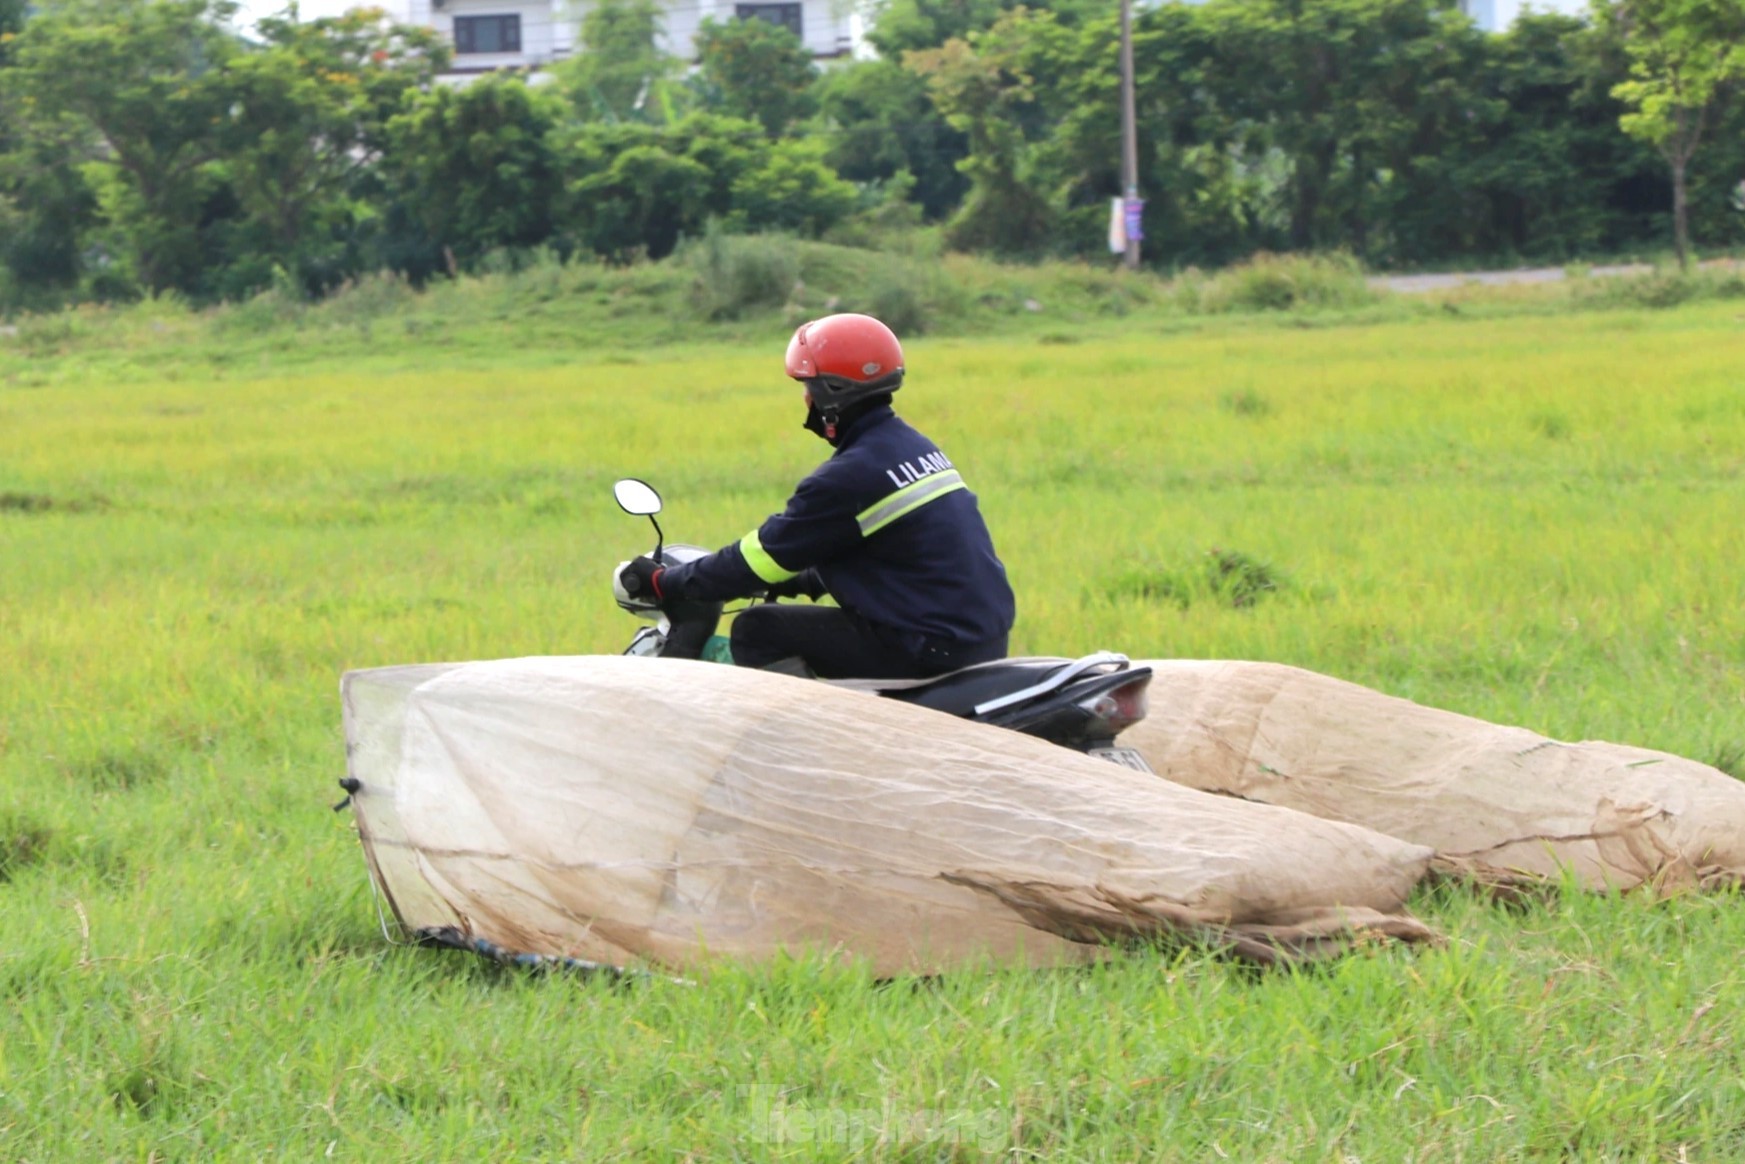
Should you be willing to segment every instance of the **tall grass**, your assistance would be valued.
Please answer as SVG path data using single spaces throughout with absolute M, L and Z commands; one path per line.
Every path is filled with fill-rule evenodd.
M 343 669 L 401 662 L 619 650 L 632 628 L 606 597 L 607 571 L 650 536 L 611 503 L 610 480 L 634 472 L 664 490 L 668 535 L 713 546 L 743 534 L 821 456 L 778 369 L 785 325 L 766 319 L 754 341 L 651 349 L 572 332 L 536 307 L 597 296 L 658 310 L 676 290 L 656 277 L 552 265 L 416 296 L 389 289 L 367 348 L 320 349 L 327 306 L 218 338 L 170 304 L 95 360 L 83 337 L 108 317 L 69 316 L 73 336 L 0 365 L 0 495 L 33 500 L 0 508 L 0 1153 L 23 1160 L 332 1158 L 337 1159 L 1735 1159 L 1745 1154 L 1745 1053 L 1732 1019 L 1744 996 L 1745 904 L 1732 894 L 1667 902 L 1569 894 L 1511 908 L 1440 886 L 1414 904 L 1452 939 L 1436 950 L 1374 948 L 1325 969 L 1256 974 L 1193 947 L 1126 951 L 1083 973 L 978 972 L 884 984 L 823 954 L 722 971 L 689 984 L 533 974 L 384 941 L 335 781 L 345 771 L 335 684 Z M 1176 331 L 1138 291 L 1127 315 L 1060 320 L 1051 305 L 1127 293 L 1120 276 L 1074 272 L 1077 289 L 982 267 L 949 271 L 971 297 L 1022 294 L 1027 330 L 913 341 L 903 411 L 945 445 L 981 498 L 1021 600 L 1015 652 L 1277 659 L 1561 738 L 1614 738 L 1735 765 L 1745 746 L 1745 616 L 1739 604 L 1745 432 L 1737 307 L 1723 303 L 1534 317 L 1263 328 L 1232 319 Z M 626 332 L 653 336 L 665 325 L 623 309 Z
M 131 305 L 22 316 L 0 327 L 0 385 L 31 386 L 57 379 L 152 379 L 168 353 L 174 375 L 248 376 L 344 358 L 354 366 L 405 369 L 436 348 L 448 367 L 492 368 L 508 345 L 551 353 L 619 353 L 775 336 L 804 319 L 834 311 L 866 311 L 889 320 L 904 335 L 1031 336 L 1040 328 L 1060 343 L 1076 342 L 1113 320 L 1182 332 L 1216 325 L 1227 316 L 1265 321 L 1267 326 L 1315 327 L 1432 317 L 1489 318 L 1560 315 L 1597 309 L 1656 309 L 1741 296 L 1745 283 L 1730 271 L 1660 272 L 1634 277 L 1575 277 L 1555 284 L 1467 287 L 1407 296 L 1374 289 L 1354 262 L 1341 256 L 1268 256 L 1213 274 L 1190 270 L 1173 277 L 1084 263 L 1004 264 L 938 252 L 936 235 L 911 231 L 883 249 L 834 245 L 777 236 L 739 237 L 711 231 L 663 262 L 615 267 L 540 251 L 502 255 L 474 274 L 417 288 L 388 273 L 363 277 L 312 303 L 288 286 L 271 289 L 248 301 L 198 311 L 171 296 Z
M 797 241 L 783 236 L 731 236 L 712 226 L 707 234 L 685 250 L 681 258 L 695 269 L 695 298 L 698 309 L 706 320 L 735 319 L 749 312 L 782 306 L 804 287 L 800 280 L 800 258 Z
M 1304 256 L 1263 254 L 1249 261 L 1210 276 L 1191 271 L 1176 281 L 1173 289 L 1176 302 L 1189 313 L 1276 312 L 1306 309 L 1337 310 L 1368 306 L 1378 301 L 1379 294 L 1369 286 L 1360 263 L 1348 255 Z

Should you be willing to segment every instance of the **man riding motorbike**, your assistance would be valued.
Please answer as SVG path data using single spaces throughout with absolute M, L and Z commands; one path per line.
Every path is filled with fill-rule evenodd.
M 806 428 L 834 446 L 833 455 L 800 483 L 785 507 L 740 540 L 693 562 L 665 567 L 644 555 L 627 564 L 619 578 L 627 593 L 718 602 L 755 596 L 833 598 L 838 607 L 759 604 L 743 610 L 733 622 L 729 645 L 736 665 L 789 670 L 826 678 L 921 678 L 1004 657 L 1015 614 L 1014 597 L 973 493 L 938 446 L 895 415 L 891 396 L 904 382 L 904 358 L 898 338 L 886 325 L 870 316 L 845 312 L 801 325 L 788 344 L 785 373 L 805 386 Z

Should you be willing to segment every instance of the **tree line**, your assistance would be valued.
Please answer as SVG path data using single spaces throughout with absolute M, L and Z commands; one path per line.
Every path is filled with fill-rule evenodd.
M 1111 4 L 1069 0 L 1035 9 L 1000 0 L 887 0 L 869 34 L 880 58 L 818 67 L 790 30 L 759 19 L 704 23 L 692 62 L 662 52 L 655 0 L 600 0 L 581 18 L 582 51 L 535 77 L 505 71 L 459 86 L 439 81 L 450 50 L 433 32 L 368 9 L 302 23 L 289 11 L 239 35 L 230 0 L 0 0 L 0 309 L 175 292 L 199 301 L 242 298 L 272 285 L 315 296 L 365 271 L 392 269 L 419 281 L 540 248 L 622 262 L 661 257 L 708 227 L 859 239 L 932 222 L 952 248 L 1015 257 L 1105 255 L 1109 199 L 1120 191 L 1118 28 Z M 1450 0 L 1213 0 L 1141 10 L 1133 26 L 1146 261 L 1164 266 L 1224 264 L 1261 251 L 1343 249 L 1376 266 L 1516 259 L 1550 262 L 1664 244 L 1730 245 L 1745 239 L 1745 108 L 1734 89 L 1745 68 L 1745 0 L 1599 0 L 1588 18 L 1529 13 L 1502 35 L 1478 31 Z

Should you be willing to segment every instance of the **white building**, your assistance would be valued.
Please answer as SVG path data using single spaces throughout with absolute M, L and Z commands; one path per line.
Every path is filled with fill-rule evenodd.
M 1480 29 L 1493 32 L 1498 31 L 1496 0 L 1461 0 L 1460 5 L 1461 9 L 1473 22 Z
M 1579 16 L 1588 12 L 1588 0 L 1461 0 L 1461 8 L 1480 29 L 1491 32 L 1504 32 L 1528 9 L 1543 13 L 1551 12 Z
M 435 29 L 455 46 L 451 73 L 464 75 L 511 67 L 537 69 L 573 54 L 578 48 L 578 27 L 592 0 L 408 0 L 407 22 Z M 668 0 L 662 3 L 663 31 L 662 51 L 686 60 L 694 59 L 693 41 L 704 19 L 758 18 L 791 28 L 818 60 L 866 55 L 860 15 L 851 0 L 794 0 L 744 3 L 733 0 Z
M 862 55 L 868 50 L 862 39 L 862 22 L 854 0 L 789 0 L 785 2 L 736 2 L 732 0 L 661 0 L 665 33 L 664 51 L 687 60 L 695 59 L 694 39 L 704 20 L 711 18 L 721 22 L 736 18 L 759 18 L 791 29 L 818 61 Z M 578 12 L 585 9 L 589 0 L 579 0 Z
M 1471 19 L 1476 27 L 1487 32 L 1505 32 L 1523 12 L 1530 8 L 1539 12 L 1559 12 L 1570 15 L 1584 15 L 1588 10 L 1590 0 L 1458 0 L 1460 9 Z M 1175 2 L 1200 3 L 1204 0 L 1135 0 L 1139 7 L 1148 8 Z

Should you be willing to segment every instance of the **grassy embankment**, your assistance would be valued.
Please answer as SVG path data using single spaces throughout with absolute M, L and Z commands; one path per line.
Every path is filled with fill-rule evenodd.
M 335 683 L 343 669 L 409 661 L 617 650 L 633 628 L 605 591 L 609 565 L 645 544 L 647 527 L 611 505 L 609 481 L 635 472 L 667 493 L 669 535 L 714 545 L 744 532 L 819 456 L 775 367 L 786 332 L 780 304 L 704 326 L 681 272 L 533 272 L 414 297 L 383 283 L 315 309 L 267 301 L 200 317 L 164 305 L 25 321 L 0 351 L 0 1150 L 6 1159 L 456 1159 L 1022 1157 L 1058 1159 L 1735 1159 L 1745 1156 L 1744 905 L 1735 895 L 1650 902 L 1579 895 L 1512 911 L 1454 890 L 1425 891 L 1416 908 L 1452 937 L 1441 950 L 1377 949 L 1321 970 L 1257 975 L 1196 951 L 1137 951 L 1083 974 L 987 973 L 879 986 L 856 969 L 806 961 L 628 988 L 502 971 L 464 955 L 389 947 L 379 933 L 348 819 L 326 811 L 344 764 Z M 1195 314 L 1162 285 L 975 268 L 931 337 L 913 341 L 905 411 L 944 443 L 981 495 L 1022 601 L 1015 651 L 1275 659 L 1563 738 L 1607 738 L 1663 748 L 1739 770 L 1744 754 L 1745 336 L 1737 304 L 1568 311 L 1571 289 L 1405 304 L 1357 296 L 1336 315 L 1293 312 L 1264 321 Z M 1263 564 L 1276 586 L 1241 607 L 1215 579 L 1213 548 Z M 814 275 L 803 295 L 858 305 Z

